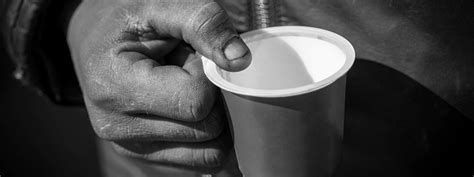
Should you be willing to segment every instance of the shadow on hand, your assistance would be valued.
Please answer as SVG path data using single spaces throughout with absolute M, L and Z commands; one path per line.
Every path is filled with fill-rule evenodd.
M 352 70 L 348 73 L 346 99 L 346 109 L 343 158 L 335 176 L 339 177 L 374 176 L 394 177 L 429 176 L 472 176 L 474 165 L 474 123 L 440 98 L 415 81 L 399 72 L 380 64 L 358 59 L 355 63 Z

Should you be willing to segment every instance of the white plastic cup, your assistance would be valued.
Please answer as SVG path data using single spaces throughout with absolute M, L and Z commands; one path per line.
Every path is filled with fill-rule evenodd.
M 252 64 L 242 72 L 228 72 L 217 67 L 214 62 L 203 57 L 203 65 L 205 73 L 209 80 L 219 87 L 223 93 L 233 136 L 235 149 L 239 167 L 245 177 L 327 177 L 332 175 L 340 159 L 343 135 L 345 95 L 345 75 L 354 62 L 355 54 L 353 47 L 346 39 L 332 32 L 317 28 L 296 26 L 285 26 L 260 29 L 240 35 L 252 52 Z

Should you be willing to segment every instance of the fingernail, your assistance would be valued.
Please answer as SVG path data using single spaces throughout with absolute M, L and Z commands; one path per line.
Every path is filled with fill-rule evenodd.
M 235 37 L 228 41 L 228 42 L 224 49 L 224 52 L 225 56 L 228 60 L 232 60 L 237 59 L 243 57 L 247 52 L 248 54 L 248 49 L 241 39 L 239 37 Z

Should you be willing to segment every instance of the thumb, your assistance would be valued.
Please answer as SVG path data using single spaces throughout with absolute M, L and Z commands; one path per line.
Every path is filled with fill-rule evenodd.
M 157 28 L 167 28 L 166 31 L 174 37 L 182 39 L 188 43 L 198 52 L 207 58 L 211 59 L 220 67 L 225 70 L 232 71 L 239 71 L 244 69 L 251 63 L 251 57 L 250 50 L 242 40 L 233 27 L 231 22 L 225 11 L 217 3 L 213 1 L 202 0 L 197 3 L 185 3 L 178 5 L 179 9 L 175 9 L 167 19 L 167 22 L 159 23 L 154 23 L 162 25 L 156 25 Z M 169 13 L 170 9 L 167 10 Z
M 226 13 L 217 3 L 213 2 L 204 5 L 190 18 L 189 22 L 184 26 L 183 35 L 184 40 L 191 44 L 199 53 L 212 60 L 221 68 L 230 71 L 239 71 L 244 69 L 251 63 L 251 55 L 250 51 L 246 45 L 242 40 L 233 27 L 231 22 Z

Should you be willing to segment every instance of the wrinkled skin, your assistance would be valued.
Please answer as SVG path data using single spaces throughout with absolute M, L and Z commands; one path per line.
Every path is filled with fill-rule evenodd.
M 224 70 L 239 71 L 248 66 L 251 59 L 250 52 L 231 26 L 226 14 L 217 3 L 209 0 L 180 1 L 150 0 L 123 1 L 107 0 L 84 1 L 78 8 L 69 23 L 68 40 L 77 74 L 84 95 L 84 99 L 93 128 L 98 136 L 111 142 L 118 153 L 156 163 L 207 169 L 215 168 L 221 166 L 231 146 L 229 135 L 225 133 L 225 117 L 221 102 L 216 95 L 218 90 L 208 81 L 203 73 L 201 61 L 195 51 L 211 59 Z

